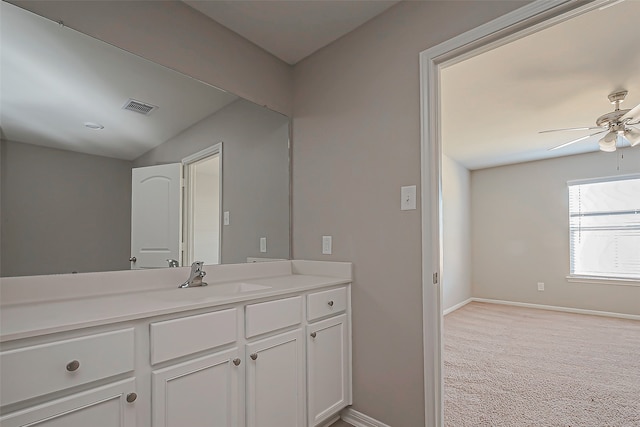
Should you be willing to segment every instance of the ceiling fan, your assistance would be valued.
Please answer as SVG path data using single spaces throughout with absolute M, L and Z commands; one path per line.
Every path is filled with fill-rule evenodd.
M 620 110 L 620 103 L 623 102 L 628 93 L 627 89 L 611 93 L 607 96 L 611 103 L 615 106 L 615 110 L 598 117 L 596 121 L 596 127 L 582 127 L 563 129 L 546 130 L 538 133 L 547 133 L 561 131 L 594 130 L 599 130 L 598 132 L 578 138 L 549 149 L 554 150 L 559 149 L 599 134 L 606 133 L 599 141 L 600 150 L 608 152 L 616 151 L 618 139 L 627 140 L 632 147 L 640 144 L 640 130 L 631 126 L 640 123 L 640 104 L 631 109 Z

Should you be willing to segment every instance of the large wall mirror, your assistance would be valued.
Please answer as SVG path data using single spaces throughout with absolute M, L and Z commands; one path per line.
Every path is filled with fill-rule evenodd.
M 151 62 L 3 1 L 0 5 L 1 57 L 1 220 L 0 277 L 106 271 L 185 265 L 197 259 L 207 264 L 290 258 L 290 166 L 289 119 L 285 116 Z

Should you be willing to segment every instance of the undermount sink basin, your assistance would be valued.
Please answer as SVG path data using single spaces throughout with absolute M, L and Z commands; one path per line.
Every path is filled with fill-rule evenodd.
M 223 296 L 239 294 L 269 289 L 272 287 L 270 286 L 244 282 L 232 282 L 234 283 L 215 284 L 211 284 L 202 287 L 184 288 L 182 290 L 200 290 L 199 294 L 205 294 L 208 296 L 216 296 L 218 295 Z

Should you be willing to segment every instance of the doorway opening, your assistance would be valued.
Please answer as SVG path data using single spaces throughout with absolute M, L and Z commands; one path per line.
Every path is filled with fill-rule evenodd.
M 486 24 L 420 53 L 421 74 L 422 116 L 421 161 L 422 171 L 422 231 L 423 323 L 425 398 L 426 426 L 444 426 L 443 400 L 444 395 L 443 382 L 442 336 L 443 316 L 443 295 L 442 284 L 448 273 L 443 268 L 443 227 L 442 168 L 443 153 L 442 144 L 442 125 L 440 73 L 443 69 L 490 50 L 592 10 L 616 3 L 609 0 L 597 0 L 586 4 L 569 1 L 555 2 L 536 1 Z
M 205 265 L 221 263 L 222 230 L 221 226 L 222 194 L 222 142 L 210 147 L 182 160 L 184 167 L 184 188 L 183 197 L 184 201 L 183 230 L 183 265 L 189 265 L 196 261 L 202 261 Z

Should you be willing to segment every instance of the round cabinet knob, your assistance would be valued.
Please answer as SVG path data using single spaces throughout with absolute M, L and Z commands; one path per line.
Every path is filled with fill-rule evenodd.
M 67 371 L 72 372 L 76 371 L 80 366 L 80 365 L 79 361 L 75 360 L 69 362 L 66 366 Z
M 309 335 L 313 338 L 316 338 L 317 335 L 316 332 L 313 332 Z
M 126 399 L 127 402 L 129 403 L 133 403 L 137 398 L 137 394 L 134 392 L 127 394 Z
M 239 366 L 241 364 L 241 360 L 238 358 L 237 358 L 233 360 L 233 364 L 236 366 Z
M 133 256 L 129 258 L 129 261 L 132 262 L 136 262 L 137 260 L 138 259 L 134 256 Z
M 334 303 L 332 300 L 328 302 L 328 305 L 331 307 L 333 307 Z
M 250 355 L 250 357 L 252 360 L 256 360 L 258 358 L 258 354 L 254 353 Z

